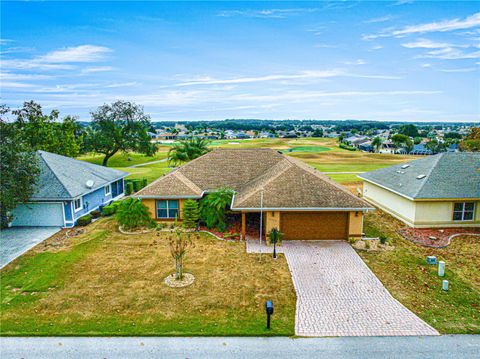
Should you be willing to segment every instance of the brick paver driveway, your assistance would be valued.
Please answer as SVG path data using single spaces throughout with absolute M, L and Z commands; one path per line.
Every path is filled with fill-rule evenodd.
M 295 334 L 301 336 L 382 336 L 405 335 L 438 335 L 439 333 L 394 299 L 378 279 L 348 243 L 343 241 L 284 241 L 279 251 L 285 253 L 297 295 Z M 247 241 L 247 252 L 272 252 L 271 247 L 259 246 L 257 241 Z

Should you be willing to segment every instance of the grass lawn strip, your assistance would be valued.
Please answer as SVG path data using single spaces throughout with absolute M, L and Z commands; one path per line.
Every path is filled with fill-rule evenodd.
M 395 247 L 394 251 L 376 252 L 359 251 L 358 253 L 396 299 L 443 334 L 469 334 L 480 333 L 480 279 L 478 275 L 480 271 L 480 260 L 478 256 L 480 252 L 480 243 L 477 237 L 469 236 L 457 237 L 450 246 L 443 248 L 428 248 L 409 242 L 396 232 L 403 225 L 387 214 L 379 211 L 367 214 L 365 218 L 365 231 L 367 237 L 377 237 L 382 234 L 387 236 Z M 437 266 L 426 265 L 426 255 L 436 255 L 438 260 L 446 261 L 446 274 L 444 279 L 437 276 Z M 450 290 L 446 292 L 441 291 L 441 281 L 446 278 L 450 283 Z
M 174 271 L 165 234 L 122 235 L 116 228 L 116 223 L 109 219 L 102 219 L 87 227 L 87 233 L 78 237 L 79 242 L 86 241 L 55 252 L 39 247 L 16 260 L 1 271 L 1 335 L 218 335 L 294 335 L 295 293 L 286 261 L 282 255 L 276 262 L 268 256 L 246 254 L 243 242 L 219 241 L 204 233 L 187 254 L 184 271 L 194 274 L 195 282 L 187 288 L 170 288 L 163 283 L 164 278 Z M 276 304 L 272 330 L 265 330 L 264 302 L 270 299 Z

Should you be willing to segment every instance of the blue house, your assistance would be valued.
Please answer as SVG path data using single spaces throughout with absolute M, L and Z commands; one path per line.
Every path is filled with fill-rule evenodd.
M 40 226 L 73 227 L 78 218 L 111 202 L 124 196 L 124 179 L 128 173 L 63 156 L 43 151 L 37 151 L 40 173 L 36 182 L 36 189 L 29 202 L 16 207 L 12 213 L 13 217 L 11 226 Z

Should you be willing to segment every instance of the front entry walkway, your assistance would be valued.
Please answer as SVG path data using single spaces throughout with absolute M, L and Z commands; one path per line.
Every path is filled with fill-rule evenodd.
M 343 241 L 284 241 L 278 252 L 285 253 L 297 295 L 295 334 L 299 336 L 392 336 L 421 335 L 439 335 L 437 331 L 423 321 L 392 297 L 383 285 L 348 243 Z M 247 253 L 272 253 L 272 248 L 259 244 L 257 240 L 248 240 L 247 245 Z

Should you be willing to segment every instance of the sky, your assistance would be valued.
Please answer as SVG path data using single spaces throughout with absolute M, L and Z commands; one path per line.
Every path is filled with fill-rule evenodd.
M 236 2 L 112 2 L 71 2 L 51 1 L 1 2 L 0 65 L 0 101 L 12 108 L 20 107 L 25 100 L 36 100 L 46 110 L 59 109 L 62 115 L 75 115 L 87 122 L 96 106 L 122 99 L 141 104 L 153 120 L 220 120 L 228 118 L 285 119 L 420 121 L 480 122 L 480 1 L 398 1 Z

